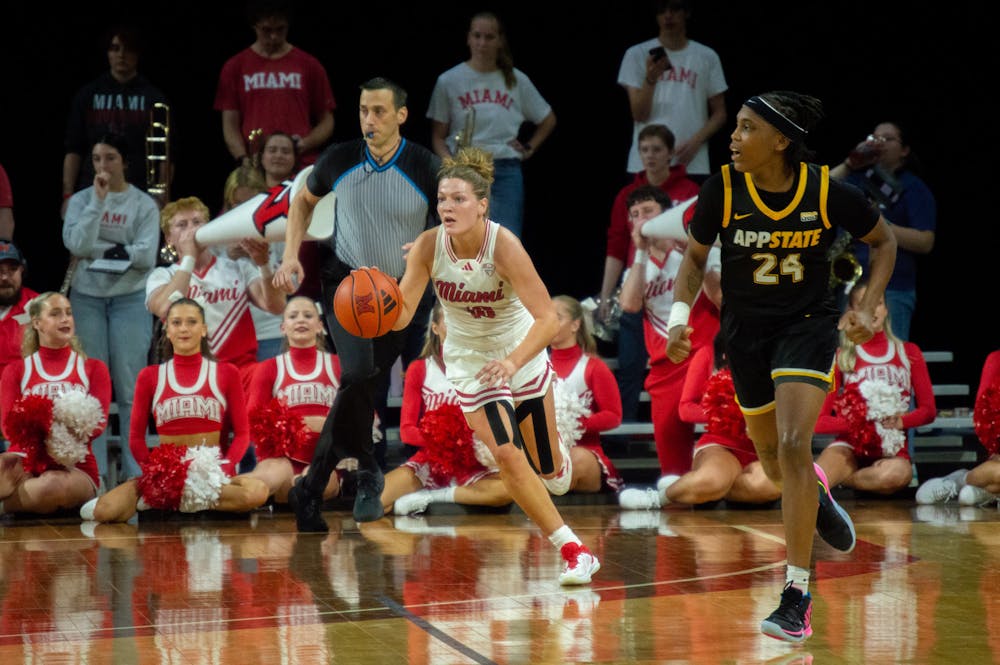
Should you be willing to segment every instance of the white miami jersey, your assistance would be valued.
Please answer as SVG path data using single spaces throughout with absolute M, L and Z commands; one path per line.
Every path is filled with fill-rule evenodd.
M 36 352 L 24 359 L 24 370 L 20 385 L 22 394 L 27 394 L 43 396 L 54 399 L 70 391 L 78 391 L 89 392 L 89 379 L 85 370 L 85 359 L 73 350 L 69 355 L 66 365 L 55 374 L 50 373 L 45 370 L 40 355 Z
M 566 387 L 572 390 L 575 394 L 579 396 L 581 403 L 586 409 L 591 410 L 593 405 L 593 391 L 587 384 L 585 380 L 585 371 L 591 357 L 584 353 L 566 377 L 559 377 Z
M 173 358 L 159 365 L 152 406 L 152 411 L 157 429 L 162 434 L 191 433 L 213 431 L 218 430 L 222 423 L 228 403 L 218 384 L 217 363 L 203 357 L 196 381 L 192 385 L 184 386 L 178 380 Z
M 334 366 L 332 354 L 317 350 L 315 356 L 315 365 L 303 373 L 296 370 L 290 353 L 286 352 L 276 357 L 276 375 L 272 390 L 272 395 L 284 401 L 291 412 L 301 416 L 325 416 L 329 413 L 339 388 L 339 382 Z
M 249 303 L 248 290 L 249 284 L 260 277 L 259 269 L 249 261 L 234 261 L 225 257 L 214 257 L 209 266 L 202 272 L 196 270 L 192 274 L 186 296 L 200 303 L 204 308 L 210 348 L 214 356 L 220 361 L 233 363 L 239 367 L 256 362 L 257 340 Z M 148 277 L 146 288 L 147 307 L 150 296 L 156 289 L 170 281 L 179 266 L 175 264 L 170 266 L 157 268 Z
M 438 227 L 435 256 L 431 272 L 431 277 L 437 295 L 443 306 L 448 332 L 444 346 L 488 351 L 518 344 L 526 335 L 534 320 L 510 285 L 497 272 L 493 256 L 500 225 L 487 219 L 484 242 L 477 256 L 472 258 L 459 258 L 455 255 L 448 236 L 442 227 Z

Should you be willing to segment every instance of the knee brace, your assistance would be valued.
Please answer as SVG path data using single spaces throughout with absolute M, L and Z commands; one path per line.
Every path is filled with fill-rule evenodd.
M 546 474 L 554 472 L 555 468 L 549 437 L 545 412 L 544 397 L 537 397 L 525 401 L 519 404 L 516 410 L 518 429 L 523 421 L 530 417 L 532 421 L 532 426 L 537 454 L 540 468 L 536 468 L 529 455 L 527 456 L 531 465 L 537 473 Z

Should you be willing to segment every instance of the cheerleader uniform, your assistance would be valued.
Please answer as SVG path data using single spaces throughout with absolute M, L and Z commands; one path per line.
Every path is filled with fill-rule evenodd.
M 188 447 L 199 445 L 217 445 L 222 448 L 223 470 L 232 476 L 250 443 L 245 398 L 237 368 L 231 364 L 213 361 L 196 354 L 188 356 L 178 355 L 161 364 L 144 368 L 138 376 L 131 423 L 130 446 L 135 459 L 141 464 L 150 458 L 145 436 L 151 414 L 161 442 Z
M 579 397 L 584 407 L 592 413 L 582 419 L 583 434 L 575 444 L 594 454 L 601 468 L 603 485 L 615 492 L 622 490 L 623 480 L 611 461 L 604 453 L 600 438 L 600 433 L 614 428 L 621 424 L 622 418 L 621 398 L 614 375 L 602 360 L 585 354 L 579 344 L 565 349 L 550 349 L 550 360 L 556 373 Z
M 400 415 L 400 438 L 404 443 L 424 449 L 428 443 L 419 426 L 421 420 L 428 412 L 448 404 L 459 404 L 458 394 L 446 375 L 443 365 L 436 359 L 429 357 L 415 360 L 408 366 Z M 418 451 L 401 465 L 411 468 L 426 490 L 437 489 L 452 486 L 468 486 L 490 475 L 497 473 L 497 469 L 479 464 L 467 469 L 451 469 L 454 475 L 448 479 L 441 478 L 432 473 L 429 453 L 423 449 Z
M 867 380 L 884 382 L 900 389 L 903 403 L 910 405 L 912 396 L 916 398 L 916 408 L 902 415 L 903 430 L 928 424 L 936 418 L 936 405 L 931 381 L 925 360 L 918 346 L 910 342 L 899 344 L 892 343 L 884 332 L 877 332 L 870 341 L 856 347 L 856 360 L 854 370 L 846 374 L 837 366 L 835 374 L 836 386 L 844 386 L 860 383 Z M 851 435 L 847 420 L 836 413 L 836 402 L 839 390 L 828 394 L 816 427 L 816 434 L 834 434 L 837 438 L 831 445 L 854 447 L 850 441 Z M 859 467 L 871 465 L 878 457 L 856 455 Z M 905 444 L 895 455 L 906 459 L 911 459 Z
M 41 395 L 53 399 L 74 390 L 88 393 L 99 401 L 106 422 L 111 396 L 111 383 L 108 368 L 102 361 L 91 358 L 85 359 L 70 347 L 56 348 L 42 347 L 19 363 L 11 363 L 4 371 L 0 393 L 0 421 L 5 422 L 11 409 L 18 398 L 26 394 Z M 83 471 L 97 488 L 100 483 L 97 463 L 91 448 L 94 436 L 87 444 L 87 456 L 75 468 Z M 12 443 L 8 452 L 25 452 Z M 53 462 L 46 470 L 66 468 Z
M 291 414 L 302 417 L 312 416 L 327 417 L 340 386 L 340 365 L 338 357 L 312 346 L 307 348 L 291 348 L 285 353 L 260 363 L 251 382 L 250 413 L 256 413 L 263 409 L 275 398 L 281 399 Z M 294 450 L 286 451 L 285 455 L 291 462 L 295 475 L 300 473 L 311 463 L 320 432 L 310 432 L 309 436 Z M 280 456 L 273 446 L 257 446 L 259 460 Z M 261 449 L 276 452 L 261 457 Z

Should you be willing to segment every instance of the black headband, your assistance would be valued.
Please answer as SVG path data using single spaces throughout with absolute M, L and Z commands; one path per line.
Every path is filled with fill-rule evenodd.
M 756 112 L 780 132 L 793 142 L 803 142 L 809 132 L 788 118 L 760 96 L 753 96 L 744 102 L 744 106 L 748 107 Z

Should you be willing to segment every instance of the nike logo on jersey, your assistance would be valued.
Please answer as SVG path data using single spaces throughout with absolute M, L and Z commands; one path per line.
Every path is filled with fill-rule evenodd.
M 734 220 L 739 220 L 744 219 L 751 216 L 754 213 L 744 213 L 742 214 L 738 213 L 734 215 Z

